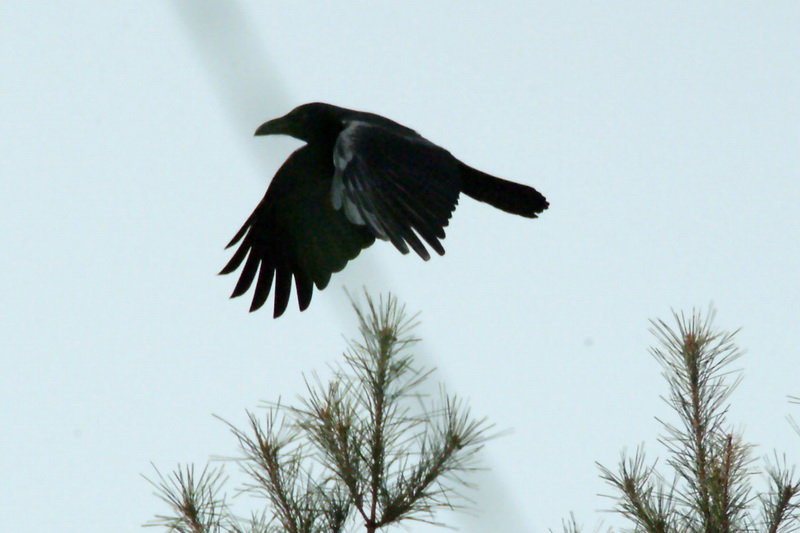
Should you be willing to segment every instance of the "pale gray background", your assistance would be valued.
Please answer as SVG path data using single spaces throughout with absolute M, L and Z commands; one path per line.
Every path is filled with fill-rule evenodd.
M 647 318 L 670 316 L 670 309 L 717 306 L 720 327 L 742 329 L 744 382 L 734 399 L 732 419 L 763 457 L 777 447 L 795 464 L 800 441 L 784 418 L 799 408 L 788 403 L 787 394 L 799 394 L 798 361 L 800 194 L 800 5 L 796 2 L 326 2 L 24 2 L 5 2 L 0 11 L 0 174 L 1 297 L 0 318 L 0 527 L 5 531 L 133 531 L 163 509 L 142 477 L 152 461 L 162 469 L 235 452 L 235 442 L 213 413 L 240 424 L 261 399 L 292 398 L 302 390 L 302 372 L 326 370 L 355 328 L 342 287 L 397 293 L 412 311 L 422 311 L 420 362 L 441 368 L 436 376 L 509 434 L 488 445 L 475 517 L 460 515 L 450 521 L 464 531 L 548 531 L 573 510 L 590 531 L 599 518 L 618 525 L 619 518 L 594 512 L 610 507 L 593 462 L 615 465 L 620 450 L 645 442 L 652 458 L 659 454 L 655 416 L 671 417 L 658 395 L 667 391 L 648 349 Z M 297 141 L 251 137 L 257 125 L 304 102 L 317 100 L 377 112 L 413 127 L 474 167 L 539 188 L 553 205 L 538 221 L 512 217 L 464 197 L 447 231 L 447 255 L 425 263 L 382 242 L 360 255 L 302 315 L 294 302 L 284 317 L 273 322 L 269 310 L 247 315 L 248 300 L 227 301 L 236 279 L 214 277 L 230 256 L 222 249 L 262 196 L 270 178 Z M 243 496 L 239 509 L 257 504 Z

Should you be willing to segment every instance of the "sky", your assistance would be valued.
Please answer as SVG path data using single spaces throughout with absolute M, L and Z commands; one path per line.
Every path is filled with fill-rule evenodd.
M 733 365 L 745 378 L 731 400 L 730 423 L 754 444 L 758 462 L 775 451 L 800 464 L 800 439 L 785 418 L 800 415 L 787 396 L 800 395 L 797 330 L 800 319 L 800 5 L 795 2 L 375 2 L 79 1 L 6 3 L 0 10 L 0 147 L 0 243 L 4 252 L 0 267 L 0 516 L 7 531 L 132 531 L 166 510 L 142 476 L 215 457 L 236 455 L 236 441 L 216 415 L 240 427 L 263 400 L 294 399 L 303 391 L 303 376 L 335 364 L 357 326 L 345 292 L 394 293 L 420 320 L 417 362 L 438 369 L 435 379 L 468 399 L 475 415 L 488 417 L 504 435 L 486 444 L 473 514 L 441 517 L 464 532 L 504 529 L 536 533 L 557 530 L 571 511 L 586 529 L 625 523 L 612 513 L 595 462 L 614 467 L 621 452 L 643 444 L 650 458 L 663 457 L 656 417 L 669 420 L 665 383 L 648 349 L 654 343 L 647 320 L 715 307 L 719 329 L 734 330 L 745 355 Z M 463 197 L 447 230 L 446 255 L 424 262 L 381 241 L 361 254 L 301 314 L 293 301 L 284 317 L 274 321 L 268 309 L 248 314 L 249 297 L 227 300 L 236 278 L 215 276 L 231 255 L 223 248 L 257 204 L 275 171 L 299 141 L 251 136 L 258 125 L 310 100 L 379 113 L 411 127 L 473 167 L 538 188 L 552 205 L 538 220 L 523 220 Z M 254 509 L 260 502 L 241 495 L 236 508 Z

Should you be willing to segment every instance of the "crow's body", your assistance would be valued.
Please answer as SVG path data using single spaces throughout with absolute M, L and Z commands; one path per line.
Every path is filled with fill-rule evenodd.
M 491 176 L 470 167 L 410 129 L 378 115 L 345 109 L 322 103 L 302 105 L 285 116 L 265 123 L 256 131 L 256 135 L 285 134 L 307 142 L 290 156 L 277 172 L 263 199 L 227 247 L 242 243 L 221 273 L 228 274 L 245 264 L 231 297 L 241 296 L 256 282 L 251 311 L 261 307 L 275 287 L 274 317 L 280 316 L 288 305 L 293 277 L 300 309 L 305 310 L 310 303 L 314 284 L 320 290 L 326 287 L 332 274 L 339 271 L 377 238 L 388 240 L 402 253 L 413 250 L 426 261 L 430 256 L 423 241 L 440 255 L 444 254 L 441 239 L 461 192 L 510 213 L 532 218 L 549 207 L 546 199 L 533 188 Z

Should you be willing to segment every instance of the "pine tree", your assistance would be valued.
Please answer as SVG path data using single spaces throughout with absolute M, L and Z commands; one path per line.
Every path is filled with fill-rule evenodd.
M 249 412 L 249 427 L 241 430 L 229 424 L 243 452 L 242 466 L 251 481 L 245 490 L 265 497 L 270 506 L 246 520 L 234 518 L 222 491 L 225 480 L 221 468 L 206 468 L 197 476 L 193 467 L 180 467 L 170 475 L 151 481 L 171 510 L 171 515 L 159 515 L 151 524 L 180 532 L 237 532 L 340 533 L 360 523 L 368 533 L 411 519 L 434 523 L 436 510 L 458 508 L 459 491 L 469 485 L 462 475 L 476 468 L 476 455 L 486 440 L 489 427 L 485 419 L 474 419 L 464 401 L 442 390 L 438 402 L 431 403 L 417 391 L 432 372 L 416 368 L 410 349 L 419 340 L 412 335 L 415 317 L 409 318 L 392 295 L 376 303 L 367 295 L 367 310 L 355 306 L 361 338 L 351 341 L 342 365 L 326 385 L 315 375 L 307 381 L 307 395 L 295 406 L 272 403 L 264 418 Z
M 662 423 L 665 432 L 659 439 L 669 454 L 666 464 L 672 475 L 669 479 L 656 468 L 656 463 L 648 463 L 641 448 L 631 457 L 624 454 L 616 471 L 600 465 L 601 476 L 614 490 L 615 509 L 631 522 L 633 531 L 652 533 L 730 533 L 747 532 L 786 533 L 799 529 L 800 483 L 792 471 L 778 461 L 766 466 L 768 489 L 756 495 L 750 480 L 756 472 L 751 447 L 728 421 L 728 399 L 741 380 L 741 375 L 730 371 L 728 366 L 742 355 L 733 341 L 735 334 L 716 330 L 713 325 L 713 309 L 705 320 L 696 312 L 690 316 L 676 314 L 677 329 L 673 329 L 662 320 L 652 321 L 652 331 L 660 344 L 650 350 L 660 365 L 670 390 L 665 400 L 678 416 L 678 424 Z M 573 518 L 564 525 L 566 532 L 575 533 L 580 529 Z

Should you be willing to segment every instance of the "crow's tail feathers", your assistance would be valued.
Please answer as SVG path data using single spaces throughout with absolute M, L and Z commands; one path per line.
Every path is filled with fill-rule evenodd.
M 538 214 L 547 209 L 549 204 L 543 195 L 531 187 L 509 181 L 489 175 L 459 162 L 459 167 L 461 171 L 462 185 L 462 192 L 476 200 L 487 203 L 497 208 L 507 212 L 529 218 L 536 218 Z

